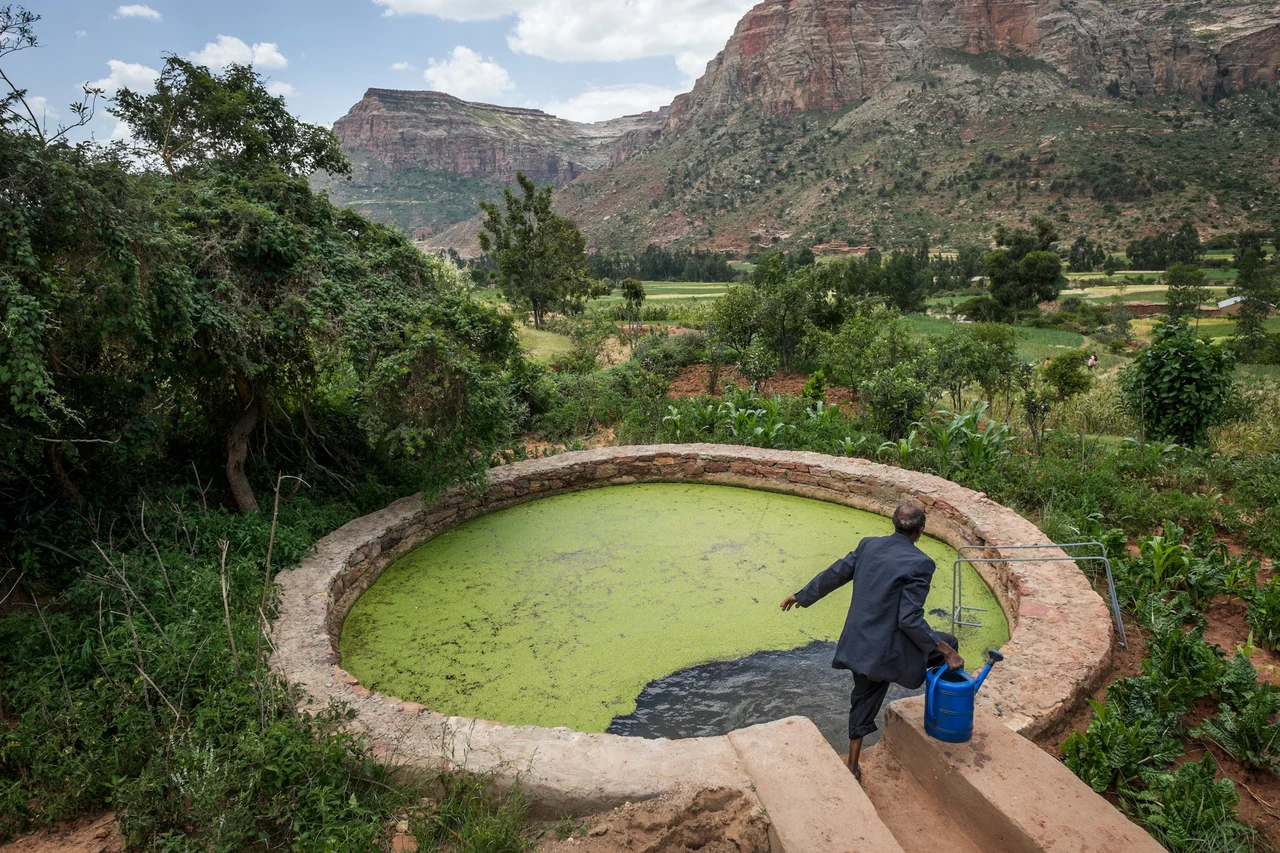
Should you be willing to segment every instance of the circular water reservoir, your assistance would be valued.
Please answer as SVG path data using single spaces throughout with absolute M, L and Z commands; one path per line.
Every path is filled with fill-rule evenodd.
M 887 518 L 822 501 L 712 485 L 646 484 L 603 488 L 545 498 L 470 521 L 435 538 L 390 566 L 353 606 L 343 625 L 340 643 L 342 666 L 373 691 L 424 704 L 439 713 L 519 724 L 662 737 L 704 736 L 798 713 L 811 716 L 836 744 L 844 731 L 850 675 L 823 667 L 843 624 L 852 591 L 848 586 L 806 610 L 780 613 L 779 602 L 855 547 L 861 538 L 893 532 Z M 968 565 L 963 580 L 964 604 L 984 608 L 981 628 L 960 629 L 961 653 L 976 667 L 985 648 L 1000 648 L 1009 638 L 1008 624 L 990 589 Z M 949 631 L 954 549 L 926 537 L 919 545 L 939 566 L 925 610 L 931 625 Z

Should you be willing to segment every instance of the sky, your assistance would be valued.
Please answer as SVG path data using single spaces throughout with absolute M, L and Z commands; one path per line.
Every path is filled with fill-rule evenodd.
M 468 100 L 541 109 L 575 121 L 597 121 L 661 107 L 692 86 L 755 0 L 216 0 L 149 0 L 145 3 L 104 2 L 100 0 L 26 0 L 22 5 L 42 17 L 37 26 L 39 48 L 4 57 L 0 68 L 31 96 L 52 127 L 71 118 L 68 107 L 86 82 L 105 89 L 108 97 L 121 87 L 147 92 L 167 54 L 193 59 L 216 69 L 232 62 L 252 62 L 301 119 L 327 126 L 347 112 L 370 87 L 443 91 Z M 87 132 L 100 140 L 123 132 L 102 107 Z

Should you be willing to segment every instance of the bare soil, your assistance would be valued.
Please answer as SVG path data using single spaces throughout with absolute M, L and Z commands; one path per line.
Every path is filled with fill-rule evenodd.
M 708 394 L 710 381 L 710 367 L 705 364 L 695 364 L 686 368 L 671 381 L 669 395 L 677 400 Z M 767 395 L 774 394 L 800 396 L 809 376 L 802 374 L 780 374 L 765 381 L 760 392 Z M 721 366 L 718 391 L 722 393 L 725 387 L 742 388 L 750 387 L 751 383 L 732 365 Z M 826 394 L 827 403 L 833 405 L 848 404 L 852 402 L 852 396 L 848 388 L 828 386 Z
M 768 820 L 755 796 L 739 790 L 716 788 L 674 792 L 646 802 L 630 804 L 572 825 L 562 823 L 549 829 L 537 853 L 690 853 L 769 853 Z
M 56 825 L 48 829 L 27 835 L 0 846 L 0 853 L 121 853 L 124 849 L 124 840 L 117 826 L 114 813 L 108 812 L 93 818 L 87 818 Z

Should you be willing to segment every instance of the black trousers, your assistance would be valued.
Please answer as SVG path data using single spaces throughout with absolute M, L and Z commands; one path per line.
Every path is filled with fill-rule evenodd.
M 850 741 L 862 738 L 876 731 L 878 727 L 875 721 L 884 702 L 891 682 L 873 680 L 855 672 L 849 717 L 849 737 Z M 946 663 L 939 651 L 933 650 L 927 658 L 927 667 L 931 669 Z M 959 645 L 958 640 L 950 634 L 937 632 L 938 638 L 958 651 Z

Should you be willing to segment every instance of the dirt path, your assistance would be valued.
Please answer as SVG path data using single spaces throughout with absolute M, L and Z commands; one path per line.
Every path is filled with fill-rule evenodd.
M 22 837 L 0 846 L 0 853 L 121 853 L 124 849 L 124 840 L 119 831 L 114 813 L 109 812 L 94 818 L 87 818 L 63 824 Z

